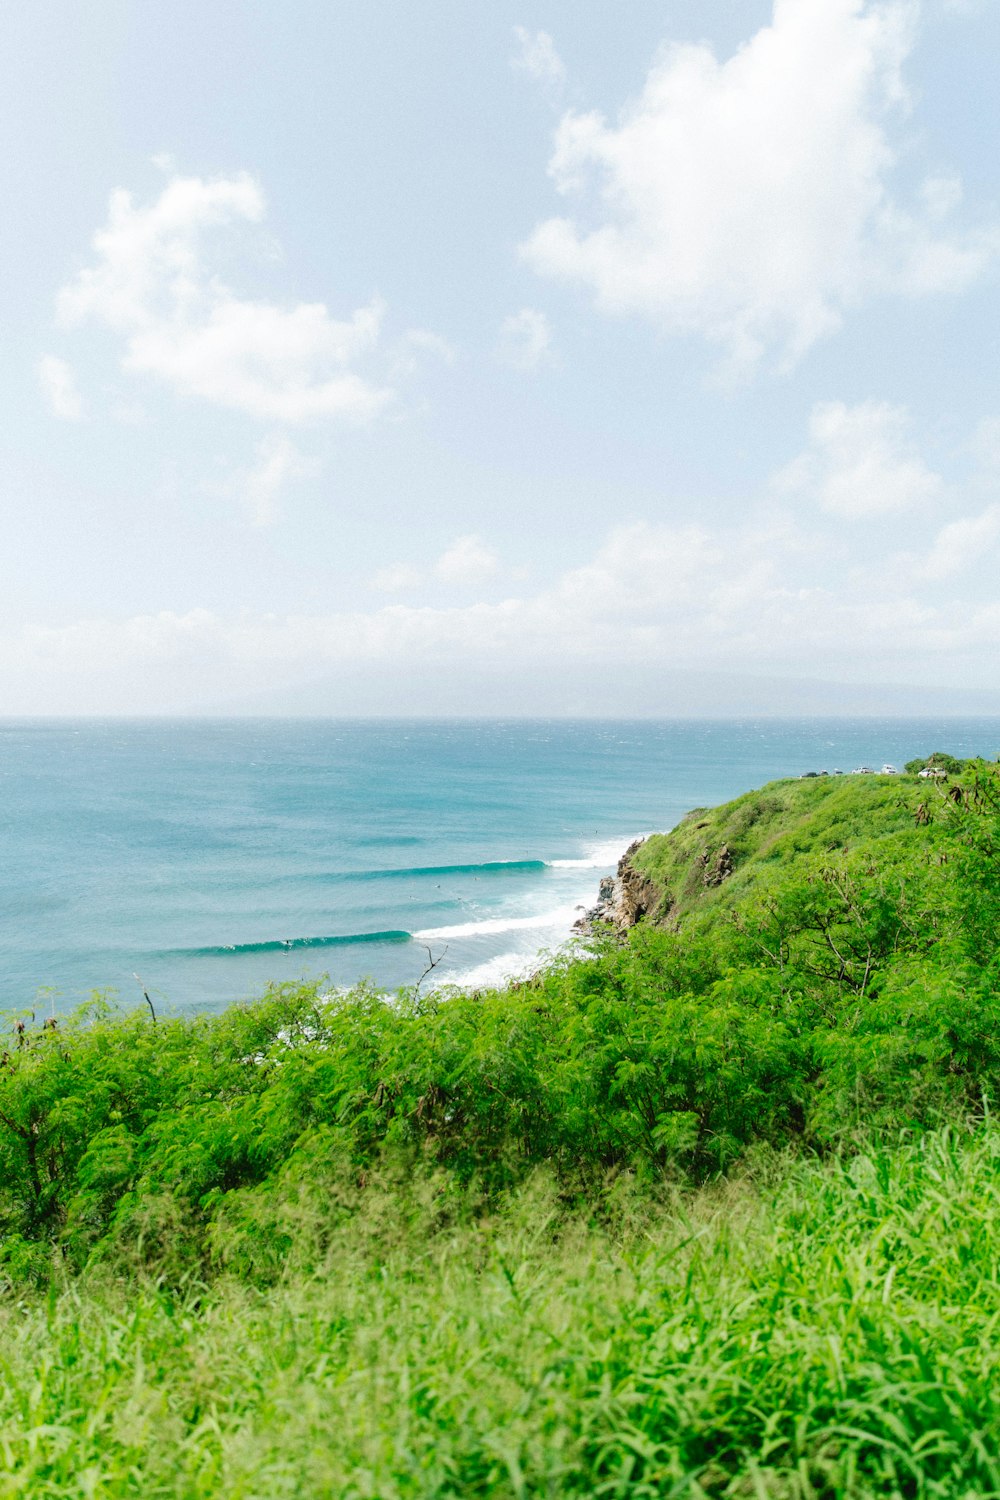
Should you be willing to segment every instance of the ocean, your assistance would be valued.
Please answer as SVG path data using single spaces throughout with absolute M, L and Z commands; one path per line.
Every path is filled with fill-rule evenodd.
M 147 991 L 162 1014 L 217 1008 L 261 992 L 269 982 L 326 976 L 335 987 L 368 978 L 385 991 L 415 982 L 434 960 L 428 982 L 480 986 L 523 971 L 568 940 L 573 922 L 633 837 L 672 826 L 689 808 L 716 804 L 775 777 L 904 761 L 937 749 L 996 757 L 1000 751 L 1000 720 L 418 721 L 243 720 L 0 721 L 0 1010 L 66 1011 L 100 989 L 130 1008 Z

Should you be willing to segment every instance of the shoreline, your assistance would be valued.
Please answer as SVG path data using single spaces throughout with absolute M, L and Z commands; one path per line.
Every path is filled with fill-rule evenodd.
M 600 882 L 597 902 L 582 915 L 574 925 L 574 932 L 584 936 L 593 935 L 598 928 L 609 928 L 618 933 L 622 933 L 633 927 L 656 908 L 661 898 L 661 892 L 632 862 L 633 857 L 652 835 L 644 834 L 637 837 L 629 844 L 620 857 L 613 875 L 605 876 Z

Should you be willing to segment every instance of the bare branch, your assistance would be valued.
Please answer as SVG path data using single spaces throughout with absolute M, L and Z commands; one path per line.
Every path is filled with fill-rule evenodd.
M 153 1024 L 157 1024 L 157 1016 L 153 1004 L 147 991 L 143 985 L 139 975 L 133 972 L 133 976 L 139 985 L 151 1013 Z
M 414 998 L 418 994 L 420 987 L 424 980 L 438 965 L 443 959 L 448 951 L 447 943 L 439 955 L 435 958 L 432 953 L 430 946 L 424 945 L 428 958 L 428 964 L 414 985 L 413 992 Z

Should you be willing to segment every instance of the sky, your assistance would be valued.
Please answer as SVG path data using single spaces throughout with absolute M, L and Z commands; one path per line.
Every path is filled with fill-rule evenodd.
M 992 0 L 636 0 L 330 5 L 327 0 L 173 0 L 169 6 L 56 0 L 9 9 L 0 73 L 2 424 L 0 428 L 0 714 L 315 713 L 654 713 L 739 707 L 795 708 L 808 681 L 810 710 L 877 704 L 1000 703 L 1000 167 L 1000 7 Z

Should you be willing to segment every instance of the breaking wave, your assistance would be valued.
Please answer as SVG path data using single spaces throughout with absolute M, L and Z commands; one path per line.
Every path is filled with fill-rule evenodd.
M 236 954 L 253 954 L 333 947 L 370 943 L 405 943 L 411 941 L 413 935 L 403 930 L 385 930 L 363 933 L 279 939 L 172 950 L 175 955 L 194 957 L 218 957 Z

